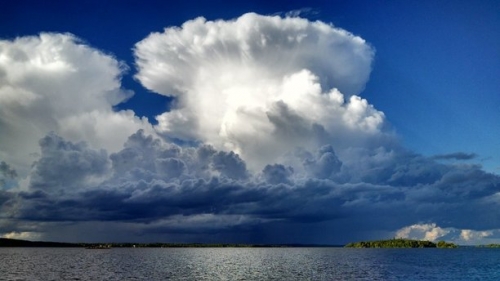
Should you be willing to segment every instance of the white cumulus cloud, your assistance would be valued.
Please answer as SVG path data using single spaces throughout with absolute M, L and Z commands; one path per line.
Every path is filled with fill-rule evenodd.
M 20 37 L 12 40 L 0 40 L 0 132 L 0 158 L 25 176 L 35 155 L 39 153 L 38 140 L 51 131 L 74 141 L 84 140 L 95 147 L 117 151 L 129 135 L 141 128 L 151 128 L 147 120 L 138 118 L 132 111 L 113 112 L 112 106 L 129 98 L 134 93 L 121 88 L 121 76 L 126 69 L 124 65 L 113 57 L 89 46 L 71 34 L 42 33 L 37 36 Z
M 31 240 L 37 240 L 42 236 L 38 233 L 30 232 L 12 232 L 4 234 L 0 237 L 5 238 L 12 239 Z
M 493 231 L 492 230 L 482 231 L 476 231 L 468 229 L 462 229 L 460 232 L 460 238 L 463 240 L 468 242 L 471 241 L 481 240 L 482 239 L 493 235 Z
M 445 229 L 438 226 L 434 223 L 429 223 L 427 224 L 416 224 L 405 227 L 401 229 L 396 232 L 396 237 L 401 238 L 408 238 L 422 240 L 435 241 L 450 233 L 450 229 Z
M 498 243 L 500 229 L 481 230 L 463 229 L 452 227 L 443 228 L 434 223 L 428 223 L 426 224 L 415 224 L 404 227 L 400 229 L 396 232 L 396 237 L 432 241 L 443 240 L 453 242 L 462 245 L 476 245 L 494 243 Z

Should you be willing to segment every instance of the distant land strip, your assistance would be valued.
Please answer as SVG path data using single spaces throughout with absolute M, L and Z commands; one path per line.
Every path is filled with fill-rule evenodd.
M 58 242 L 34 241 L 14 239 L 4 238 L 0 238 L 0 247 L 45 247 L 68 248 L 87 248 L 92 249 L 125 248 L 260 248 L 307 248 L 335 247 L 356 248 L 455 248 L 460 247 L 453 243 L 442 241 L 436 243 L 428 241 L 396 238 L 388 240 L 380 240 L 355 242 L 344 245 L 318 244 L 250 244 L 228 243 L 72 243 Z M 485 245 L 477 245 L 474 247 L 489 248 L 500 248 L 500 244 L 489 244 Z
M 305 244 L 248 244 L 226 243 L 70 243 L 54 242 L 36 241 L 20 240 L 16 239 L 0 238 L 0 247 L 79 247 L 95 249 L 106 248 L 211 248 L 215 247 L 220 248 L 240 248 L 263 247 L 337 247 L 342 247 L 342 245 Z
M 0 247 L 67 247 L 81 247 L 81 245 L 80 244 L 72 243 L 54 242 L 36 241 L 32 241 L 13 239 L 4 238 L 0 238 Z

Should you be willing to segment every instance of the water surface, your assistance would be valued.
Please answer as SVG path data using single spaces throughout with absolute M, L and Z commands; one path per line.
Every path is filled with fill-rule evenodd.
M 368 249 L 336 248 L 118 248 L 107 250 L 91 250 L 79 248 L 0 248 L 0 280 L 174 280 L 500 280 L 500 249 L 476 248 L 442 249 Z

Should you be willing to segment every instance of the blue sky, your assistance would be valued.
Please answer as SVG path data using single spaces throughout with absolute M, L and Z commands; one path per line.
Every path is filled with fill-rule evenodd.
M 500 93 L 500 5 L 495 1 L 273 1 L 232 2 L 226 1 L 50 1 L 17 1 L 6 4 L 0 13 L 0 37 L 2 41 L 4 89 L 0 94 L 0 128 L 7 133 L 0 138 L 1 184 L 0 202 L 5 214 L 0 220 L 0 234 L 9 237 L 67 240 L 78 231 L 78 240 L 139 240 L 343 243 L 355 238 L 404 236 L 422 238 L 442 237 L 462 243 L 498 240 L 500 223 L 495 212 L 499 186 Z M 199 51 L 178 38 L 196 38 L 202 30 L 215 30 L 215 38 L 227 46 L 251 45 L 250 61 L 215 47 Z M 274 38 L 299 36 L 302 32 L 334 43 L 330 45 L 274 42 Z M 55 74 L 50 61 L 72 66 L 60 74 Z M 269 42 L 253 46 L 252 37 L 264 34 Z M 297 89 L 313 92 L 320 86 L 319 96 L 303 96 Z M 273 16 L 281 18 L 275 30 L 267 25 Z M 300 53 L 295 59 L 287 57 L 289 47 Z M 339 96 L 329 91 L 337 87 L 344 102 L 334 103 Z M 287 25 L 286 16 L 305 19 Z M 87 233 L 88 226 L 102 229 L 98 234 Z M 294 27 L 307 23 L 310 29 L 300 32 Z M 210 22 L 219 20 L 228 27 L 213 27 Z M 292 89 L 293 94 L 285 95 L 274 88 Z M 205 58 L 206 54 L 215 54 L 225 59 Z M 296 233 L 280 241 L 282 233 Z M 30 60 L 22 59 L 18 52 L 26 53 Z M 330 28 L 313 25 L 317 20 Z M 191 20 L 193 30 L 183 25 Z M 237 31 L 244 37 L 229 36 Z M 127 229 L 131 234 L 117 237 Z M 206 73 L 208 79 L 193 74 Z M 251 12 L 258 16 L 241 16 Z M 205 21 L 192 21 L 203 16 Z

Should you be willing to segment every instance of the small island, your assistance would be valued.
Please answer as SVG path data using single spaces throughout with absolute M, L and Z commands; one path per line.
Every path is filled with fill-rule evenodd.
M 346 248 L 455 248 L 459 247 L 456 244 L 443 241 L 440 241 L 436 243 L 429 241 L 416 240 L 399 238 L 396 238 L 388 240 L 364 241 L 356 242 L 345 245 Z

